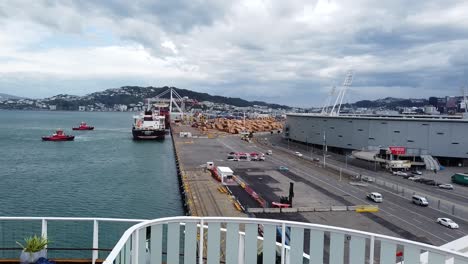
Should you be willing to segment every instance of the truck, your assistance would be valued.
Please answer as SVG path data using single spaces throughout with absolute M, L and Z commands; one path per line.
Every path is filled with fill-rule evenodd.
M 452 182 L 455 183 L 463 185 L 468 185 L 468 174 L 466 173 L 455 173 L 451 178 Z

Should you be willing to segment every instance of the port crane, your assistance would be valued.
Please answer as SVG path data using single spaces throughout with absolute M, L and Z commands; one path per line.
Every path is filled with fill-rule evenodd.
M 175 115 L 179 115 L 182 120 L 185 112 L 185 107 L 186 103 L 197 104 L 198 102 L 185 96 L 185 97 L 180 96 L 178 92 L 172 87 L 171 87 L 152 98 L 147 98 L 148 108 L 152 105 L 160 105 L 169 106 L 169 112 L 171 116 Z M 169 98 L 165 98 L 168 96 L 169 94 Z

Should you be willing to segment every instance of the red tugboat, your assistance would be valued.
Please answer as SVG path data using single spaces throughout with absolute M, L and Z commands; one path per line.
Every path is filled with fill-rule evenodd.
M 81 122 L 79 127 L 73 127 L 72 130 L 92 130 L 95 128 L 92 126 L 88 126 L 85 122 Z
M 65 135 L 62 130 L 58 129 L 52 136 L 46 136 L 42 137 L 42 140 L 45 141 L 73 141 L 75 137 L 71 135 Z

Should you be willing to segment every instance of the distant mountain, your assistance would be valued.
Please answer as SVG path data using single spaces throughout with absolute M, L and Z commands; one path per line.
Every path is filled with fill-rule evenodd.
M 155 97 L 169 88 L 170 87 L 150 87 L 128 86 L 124 86 L 124 87 L 112 89 L 108 89 L 104 91 L 92 93 L 84 96 L 59 95 L 46 99 L 49 101 L 55 101 L 58 106 L 65 102 L 65 104 L 70 104 L 74 101 L 73 105 L 90 105 L 99 103 L 109 107 L 118 104 L 123 104 L 127 105 L 132 104 L 136 104 L 143 101 L 143 99 Z M 282 108 L 289 109 L 290 107 L 284 105 L 274 104 L 258 101 L 248 101 L 240 98 L 236 98 L 212 95 L 205 93 L 201 93 L 185 89 L 174 88 L 180 96 L 185 97 L 199 101 L 209 101 L 215 103 L 222 103 L 240 107 L 244 107 L 256 105 L 265 106 L 272 108 Z M 169 95 L 164 96 L 168 97 Z
M 102 109 L 112 109 L 118 107 L 118 105 L 125 105 L 129 107 L 142 106 L 145 98 L 152 98 L 169 89 L 169 87 L 153 87 L 123 86 L 125 87 L 110 89 L 81 96 L 62 94 L 42 99 L 37 99 L 33 100 L 16 97 L 17 102 L 10 104 L 3 100 L 6 103 L 0 104 L 0 108 L 7 109 L 47 109 L 51 108 L 59 110 L 78 110 L 80 106 L 85 106 L 89 108 Z M 276 109 L 291 109 L 287 105 L 272 104 L 260 101 L 249 101 L 239 98 L 235 98 L 206 94 L 184 89 L 174 88 L 177 93 L 183 97 L 187 96 L 189 98 L 199 102 L 206 101 L 219 104 L 225 104 L 238 107 L 247 107 L 256 105 Z M 163 98 L 168 98 L 170 94 L 166 94 Z
M 12 95 L 1 93 L 0 94 L 0 100 L 16 99 L 23 99 L 23 97 L 20 97 Z
M 394 109 L 397 107 L 421 107 L 429 104 L 428 99 L 408 99 L 388 97 L 383 99 L 371 100 L 364 100 L 358 101 L 354 103 L 349 104 L 345 104 L 344 106 L 354 108 L 377 108 Z

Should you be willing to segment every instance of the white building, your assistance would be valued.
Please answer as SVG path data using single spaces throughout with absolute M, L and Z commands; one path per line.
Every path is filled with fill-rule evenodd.
M 438 110 L 437 112 L 437 108 L 431 105 L 427 106 L 424 106 L 424 113 L 432 115 L 437 115 L 441 113 Z

